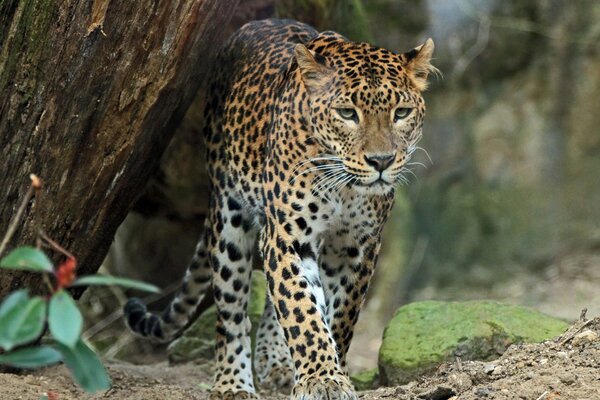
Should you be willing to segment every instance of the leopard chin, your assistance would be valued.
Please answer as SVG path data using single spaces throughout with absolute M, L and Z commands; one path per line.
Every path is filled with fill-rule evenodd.
M 365 196 L 378 196 L 376 195 L 384 196 L 388 195 L 394 192 L 396 185 L 388 182 L 381 178 L 373 182 L 366 184 L 356 183 L 352 185 L 350 189 L 360 195 Z

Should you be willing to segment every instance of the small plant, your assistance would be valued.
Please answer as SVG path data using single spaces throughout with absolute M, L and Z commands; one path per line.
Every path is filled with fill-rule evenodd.
M 103 275 L 76 276 L 77 259 L 39 230 L 38 237 L 38 247 L 20 247 L 13 250 L 5 257 L 0 260 L 0 268 L 29 271 L 42 273 L 50 293 L 47 297 L 29 295 L 26 289 L 14 291 L 0 303 L 0 349 L 5 351 L 0 356 L 0 365 L 6 365 L 18 368 L 38 368 L 63 361 L 70 371 L 75 381 L 87 392 L 95 392 L 109 389 L 111 385 L 110 379 L 102 363 L 95 353 L 82 338 L 83 318 L 72 296 L 66 289 L 72 287 L 98 285 L 117 285 L 156 293 L 160 291 L 157 287 L 134 280 Z M 40 247 L 45 246 L 64 255 L 64 260 L 56 267 Z M 49 344 L 37 344 L 38 340 L 44 332 L 46 325 L 52 338 Z M 32 177 L 32 188 L 39 189 L 39 179 Z M 10 228 L 16 223 L 20 215 L 18 214 Z M 9 231 L 2 244 L 8 242 Z
M 160 291 L 155 286 L 132 280 L 103 275 L 86 276 L 76 279 L 76 259 L 69 255 L 56 269 L 43 251 L 30 247 L 19 247 L 0 260 L 0 267 L 38 272 L 54 277 L 55 285 L 51 286 L 51 294 L 47 297 L 29 296 L 25 289 L 12 292 L 0 305 L 0 347 L 7 352 L 0 355 L 0 363 L 19 368 L 36 368 L 56 363 L 62 360 L 70 370 L 76 382 L 87 392 L 94 392 L 109 389 L 110 381 L 105 369 L 95 353 L 81 338 L 83 318 L 73 298 L 65 289 L 69 287 L 95 285 L 115 285 L 153 292 Z M 54 344 L 50 345 L 36 345 L 24 348 L 13 349 L 36 341 L 42 334 L 47 323 Z

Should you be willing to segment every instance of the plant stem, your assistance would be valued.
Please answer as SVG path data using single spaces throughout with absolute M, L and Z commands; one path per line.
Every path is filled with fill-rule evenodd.
M 45 283 L 49 290 L 50 295 L 51 294 L 55 293 L 56 290 L 55 289 L 52 285 L 49 278 L 48 274 L 44 273 L 43 274 L 43 279 Z
M 22 216 L 26 208 L 29 201 L 33 195 L 36 189 L 32 183 L 29 188 L 20 206 L 19 207 L 15 216 L 9 225 L 9 227 L 0 245 L 0 257 L 14 234 Z
M 38 235 L 53 249 L 61 253 L 69 258 L 75 259 L 76 258 L 72 254 L 57 243 L 47 236 L 43 230 L 39 229 L 38 231 Z

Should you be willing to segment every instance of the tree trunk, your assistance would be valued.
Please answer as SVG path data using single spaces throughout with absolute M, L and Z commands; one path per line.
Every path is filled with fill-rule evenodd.
M 0 0 L 0 195 L 0 230 L 5 231 L 28 187 L 28 175 L 33 171 L 44 180 L 43 195 L 29 205 L 25 217 L 10 246 L 34 243 L 36 237 L 31 211 L 35 210 L 35 219 L 48 235 L 77 256 L 80 274 L 94 273 L 104 258 L 116 230 L 158 164 L 160 157 L 192 99 L 238 0 L 211 0 L 129 1 L 91 0 L 87 1 Z M 20 273 L 0 272 L 0 298 L 18 287 L 26 286 L 35 291 L 41 290 L 40 276 Z

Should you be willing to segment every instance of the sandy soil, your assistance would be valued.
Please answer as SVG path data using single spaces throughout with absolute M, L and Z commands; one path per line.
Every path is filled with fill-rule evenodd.
M 441 366 L 433 376 L 426 376 L 405 386 L 385 388 L 360 393 L 363 400 L 418 399 L 440 400 L 447 399 L 515 399 L 548 400 L 579 399 L 600 400 L 600 341 L 596 335 L 600 334 L 600 318 L 577 323 L 563 337 L 541 344 L 511 346 L 500 359 L 490 362 L 474 362 L 464 361 Z M 51 400 L 88 399 L 164 400 L 193 399 L 206 399 L 212 373 L 210 364 L 183 364 L 170 366 L 166 361 L 155 363 L 165 357 L 164 347 L 156 348 L 143 341 L 132 341 L 132 336 L 125 335 L 119 313 L 113 313 L 99 324 L 106 328 L 96 333 L 91 333 L 96 341 L 110 344 L 103 354 L 124 356 L 129 360 L 136 360 L 139 365 L 118 361 L 107 361 L 108 369 L 113 381 L 113 388 L 106 393 L 86 397 L 73 383 L 65 367 L 57 366 L 27 375 L 0 374 L 0 400 L 28 399 L 37 400 L 46 393 Z M 444 291 L 424 289 L 416 299 L 461 300 L 472 298 L 492 298 L 513 303 L 528 305 L 550 314 L 573 320 L 582 308 L 588 307 L 590 316 L 600 316 L 600 253 L 594 252 L 570 255 L 544 269 L 542 276 L 517 276 L 485 291 L 471 290 L 468 297 L 461 288 L 450 288 Z M 352 373 L 375 366 L 383 326 L 366 313 L 361 316 L 349 358 Z M 286 395 L 262 393 L 263 398 L 271 400 L 284 400 Z M 106 307 L 110 310 L 120 307 L 114 304 L 102 305 L 93 294 L 96 308 Z M 107 329 L 106 321 L 113 323 Z
M 563 335 L 551 341 L 539 344 L 518 345 L 510 347 L 500 359 L 489 362 L 458 362 L 443 365 L 431 376 L 426 376 L 405 386 L 382 388 L 361 393 L 360 397 L 365 400 L 414 399 L 436 400 L 453 399 L 525 399 L 537 400 L 600 399 L 600 317 L 595 319 L 578 321 Z M 172 399 L 206 399 L 211 366 L 188 364 L 170 366 L 164 363 L 141 366 L 119 362 L 109 362 L 108 367 L 114 386 L 109 392 L 87 397 L 73 385 L 65 368 L 60 366 L 38 371 L 32 375 L 0 374 L 0 399 L 38 399 L 45 394 L 52 400 L 83 399 L 125 399 L 129 400 Z M 264 399 L 283 400 L 287 396 L 265 394 Z

